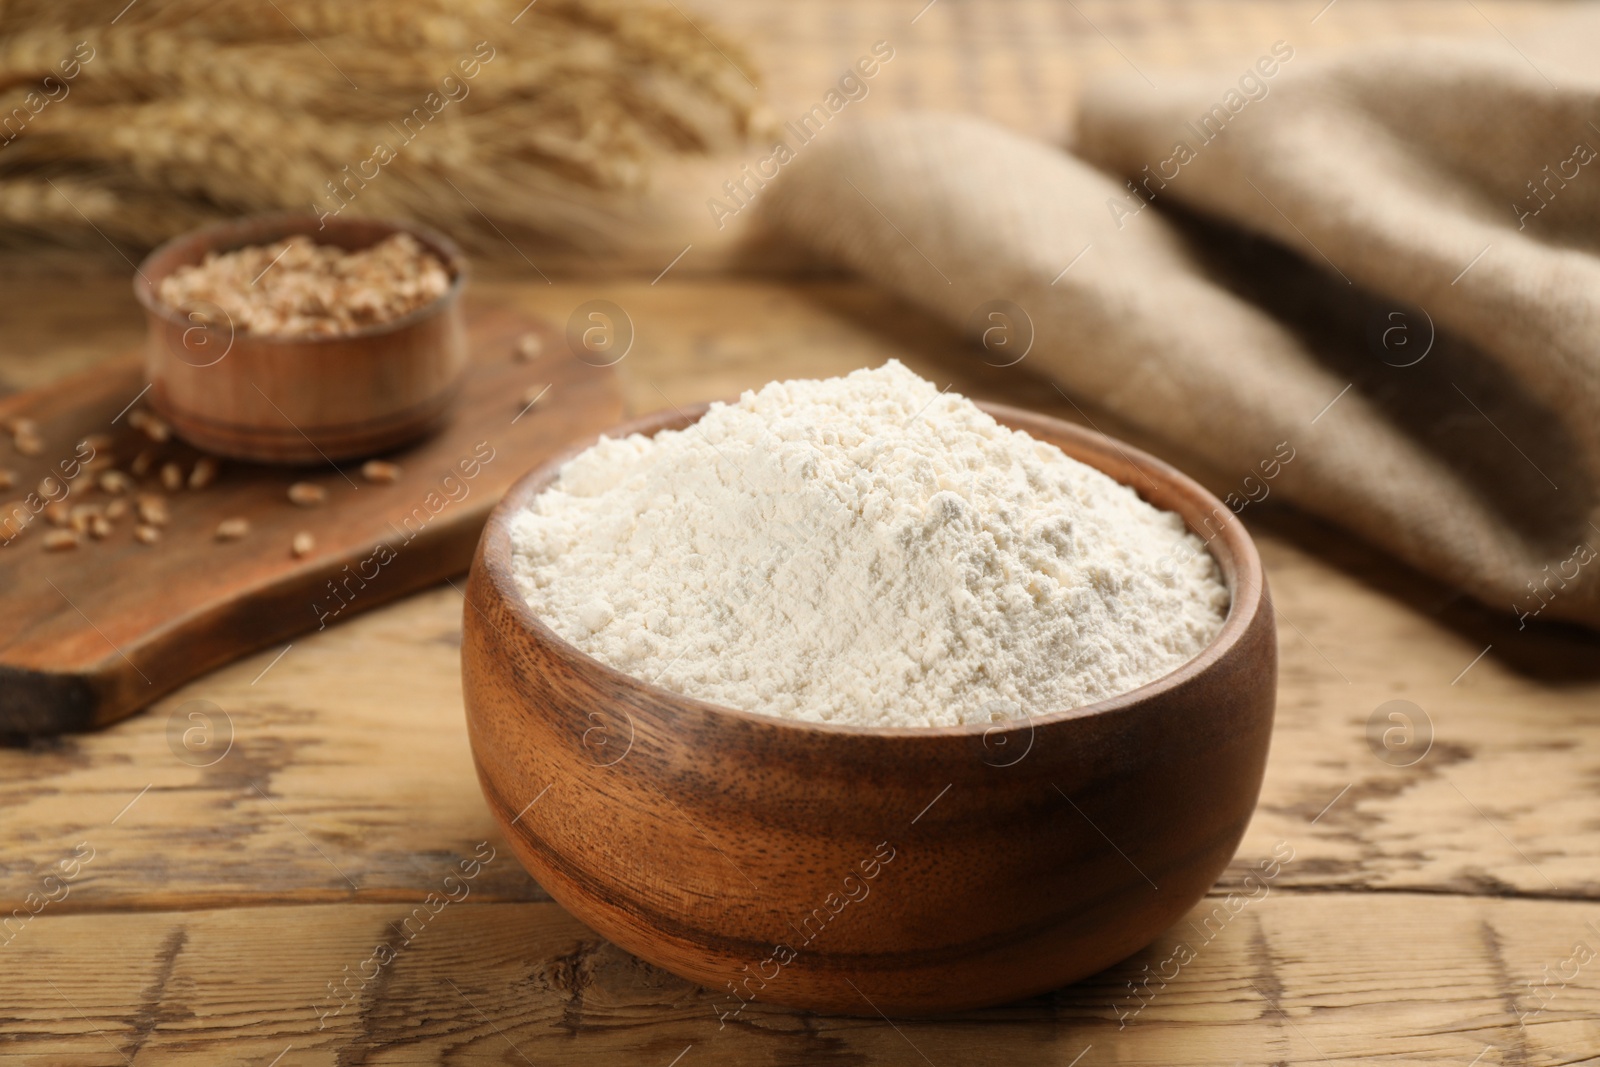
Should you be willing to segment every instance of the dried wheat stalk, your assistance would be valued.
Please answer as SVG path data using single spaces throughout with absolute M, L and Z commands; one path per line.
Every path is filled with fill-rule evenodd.
M 509 254 L 507 239 L 550 239 L 594 249 L 617 241 L 653 157 L 734 149 L 753 132 L 760 109 L 751 66 L 736 48 L 675 8 L 596 0 L 436 0 L 140 0 L 109 25 L 101 0 L 23 0 L 0 5 L 0 244 L 36 240 L 83 245 L 111 240 L 143 247 L 204 222 L 262 210 L 324 211 L 411 219 L 439 227 L 482 254 Z M 373 162 L 380 143 L 394 153 L 388 161 Z

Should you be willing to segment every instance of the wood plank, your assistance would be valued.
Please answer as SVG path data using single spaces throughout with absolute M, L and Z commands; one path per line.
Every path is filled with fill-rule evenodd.
M 1206 1064 L 1365 1063 L 1438 1064 L 1543 1064 L 1587 1062 L 1600 1038 L 1600 963 L 1573 963 L 1575 943 L 1600 954 L 1600 908 L 1573 903 L 1393 894 L 1305 894 L 1260 885 L 1254 901 L 1211 898 L 1141 954 L 1085 982 L 1014 1006 L 891 1024 L 874 1012 L 863 987 L 860 1017 L 821 1017 L 754 1003 L 726 1020 L 724 999 L 640 962 L 597 938 L 552 904 L 480 904 L 469 879 L 451 889 L 459 902 L 324 905 L 73 916 L 45 910 L 12 935 L 0 973 L 0 1055 L 30 1062 L 211 1064 L 216 1062 L 297 1064 L 504 1063 L 682 1063 L 825 1063 L 1046 1064 Z M 117 965 L 107 966 L 106 945 L 117 945 Z M 511 860 L 502 851 L 481 872 Z
M 214 672 L 109 731 L 35 741 L 33 748 L 0 751 L 0 804 L 7 811 L 3 901 L 20 897 L 80 840 L 95 842 L 100 854 L 60 910 L 108 907 L 160 908 L 299 900 L 408 899 L 454 856 L 498 834 L 476 784 L 466 738 L 459 684 L 460 594 L 445 586 L 301 639 Z M 216 704 L 213 750 L 227 753 L 207 767 L 188 756 L 181 739 L 192 699 Z M 498 865 L 477 886 L 481 899 L 545 899 L 541 890 L 512 863 Z
M 359 461 L 316 467 L 276 467 L 212 460 L 219 473 L 205 489 L 163 489 L 163 465 L 185 480 L 203 455 L 174 437 L 156 444 L 132 425 L 147 383 L 137 354 L 41 389 L 0 399 L 0 419 L 26 418 L 37 425 L 43 452 L 0 459 L 16 478 L 16 488 L 0 496 L 0 732 L 51 733 L 102 725 L 131 713 L 189 678 L 252 650 L 379 604 L 465 569 L 488 511 L 516 476 L 581 436 L 595 433 L 618 420 L 622 408 L 613 372 L 576 359 L 544 320 L 473 300 L 465 309 L 471 361 L 457 410 L 441 431 L 387 456 L 400 466 L 394 483 L 378 485 L 361 478 Z M 49 507 L 105 507 L 117 499 L 129 511 L 102 540 L 85 536 L 75 550 L 48 551 Z M 158 494 L 171 517 L 154 545 L 135 540 L 134 494 Z M 300 508 L 287 499 L 287 488 L 294 482 L 312 482 L 331 499 L 322 507 Z M 550 354 L 528 365 L 515 356 L 520 337 L 541 337 Z M 522 393 L 530 387 L 550 389 L 539 417 L 523 417 Z M 248 521 L 248 534 L 222 544 L 214 534 L 228 518 Z M 109 494 L 96 481 L 114 468 L 134 487 Z M 301 558 L 290 554 L 290 543 L 301 530 L 314 536 L 315 546 Z M 140 454 L 152 461 L 143 476 L 128 473 Z
M 127 836 L 64 907 L 183 907 L 274 900 L 394 899 L 424 883 L 431 863 L 493 833 L 467 754 L 459 691 L 460 597 L 443 587 L 300 640 L 275 664 L 276 648 L 198 679 L 114 731 L 0 753 L 0 793 L 14 845 L 0 855 L 0 890 L 17 897 L 39 868 L 105 823 L 147 784 L 151 789 L 117 825 Z M 1281 837 L 1302 842 L 1302 860 L 1283 876 L 1291 885 L 1600 897 L 1600 844 L 1592 832 L 1592 781 L 1600 766 L 1596 640 L 1463 608 L 1445 591 L 1318 526 L 1295 522 L 1270 501 L 1242 516 L 1260 542 L 1280 614 L 1281 681 L 1277 731 L 1261 803 L 1243 851 L 1257 854 Z M 942 385 L 1080 421 L 1085 416 L 1024 370 L 988 368 L 954 335 L 859 287 L 833 281 L 790 287 L 769 282 L 670 283 L 657 286 L 568 283 L 522 288 L 524 309 L 561 323 L 584 300 L 604 296 L 628 307 L 638 326 L 640 351 L 618 365 L 635 411 L 732 393 L 775 377 L 839 373 L 895 354 Z M 1409 769 L 1380 762 L 1367 743 L 1367 720 L 1382 703 L 1398 697 L 1416 702 L 1431 717 L 1437 734 L 1433 751 Z M 187 700 L 211 700 L 231 716 L 235 749 L 213 768 L 187 766 L 168 747 L 168 724 Z M 504 868 L 485 886 L 486 899 L 542 899 L 532 882 Z M 1135 440 L 1189 470 L 1194 466 L 1160 443 Z M 1102 430 L 1125 432 L 1102 415 L 1086 413 Z M 1219 474 L 1197 471 L 1215 490 L 1227 487 Z

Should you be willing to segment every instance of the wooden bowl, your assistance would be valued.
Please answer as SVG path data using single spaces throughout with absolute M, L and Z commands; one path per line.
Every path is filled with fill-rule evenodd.
M 933 1013 L 1008 1002 L 1093 974 L 1146 946 L 1202 897 L 1229 862 L 1253 813 L 1269 745 L 1277 681 L 1274 615 L 1257 552 L 1241 524 L 1211 494 L 1166 464 L 1096 433 L 1018 409 L 983 404 L 1000 422 L 1051 442 L 1178 514 L 1211 546 L 1233 597 L 1219 636 L 1197 658 L 1163 678 L 1114 699 L 991 727 L 867 728 L 800 723 L 717 706 L 658 688 L 605 666 L 555 635 L 531 610 L 511 579 L 510 519 L 552 481 L 573 450 L 529 473 L 510 490 L 488 520 L 469 579 L 462 660 L 468 729 L 482 790 L 519 859 L 554 899 L 613 943 L 718 994 L 712 1009 L 728 1020 L 749 1000 L 861 1015 Z M 682 427 L 704 412 L 647 417 L 609 432 L 612 437 Z
M 310 215 L 275 215 L 229 222 L 181 236 L 157 248 L 145 259 L 133 282 L 147 319 L 146 369 L 151 385 L 147 400 L 181 437 L 205 451 L 241 459 L 288 464 L 312 464 L 380 453 L 429 434 L 443 424 L 466 370 L 468 354 L 459 298 L 467 279 L 466 261 L 452 241 L 421 228 L 369 219 L 319 219 Z M 160 301 L 158 284 L 180 266 L 199 264 L 207 253 L 269 243 L 297 233 L 350 250 L 364 249 L 403 230 L 445 262 L 453 283 L 439 299 L 398 319 L 342 335 L 292 339 L 253 335 L 224 322 L 210 325 Z

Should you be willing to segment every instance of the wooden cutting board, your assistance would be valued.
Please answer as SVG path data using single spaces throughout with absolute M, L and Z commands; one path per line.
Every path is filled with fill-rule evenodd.
M 0 734 L 48 734 L 92 728 L 126 717 L 184 682 L 241 655 L 326 626 L 467 569 L 487 513 L 514 479 L 567 445 L 620 421 L 623 407 L 615 371 L 578 361 L 552 325 L 500 306 L 468 302 L 467 315 L 472 364 L 455 416 L 444 431 L 385 458 L 401 469 L 393 483 L 370 482 L 357 462 L 285 469 L 224 460 L 212 485 L 165 492 L 159 472 L 170 461 L 187 476 L 201 454 L 174 438 L 158 444 L 134 426 L 146 383 L 135 353 L 49 387 L 0 399 L 0 421 L 32 419 L 44 446 L 35 456 L 19 452 L 10 434 L 0 435 L 0 471 L 12 472 L 14 485 L 0 490 L 6 513 L 75 458 L 80 440 L 104 434 L 95 453 L 125 472 L 146 449 L 154 462 L 137 491 L 163 493 L 170 516 L 157 543 L 137 541 L 133 515 L 122 516 L 103 540 L 85 536 L 77 548 L 50 551 L 45 536 L 56 528 L 41 514 L 16 535 L 0 531 Z M 99 465 L 72 481 L 66 504 L 106 504 L 117 497 L 99 487 Z M 286 490 L 301 480 L 326 489 L 326 501 L 310 508 L 291 503 Z M 248 521 L 250 531 L 237 541 L 218 540 L 218 524 L 235 517 Z M 311 533 L 316 547 L 295 559 L 290 546 L 299 532 Z M 520 357 L 519 342 L 530 332 L 540 339 L 538 356 Z M 525 411 L 525 393 L 549 386 L 540 401 Z

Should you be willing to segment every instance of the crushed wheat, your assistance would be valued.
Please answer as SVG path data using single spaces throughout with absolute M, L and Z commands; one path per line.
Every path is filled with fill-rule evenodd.
M 223 253 L 209 253 L 201 264 L 181 267 L 160 282 L 159 293 L 164 303 L 251 334 L 288 338 L 341 335 L 398 319 L 436 300 L 449 289 L 451 278 L 443 263 L 409 234 L 397 233 L 367 249 L 355 251 L 315 243 L 309 236 L 297 235 L 267 246 L 250 246 Z

